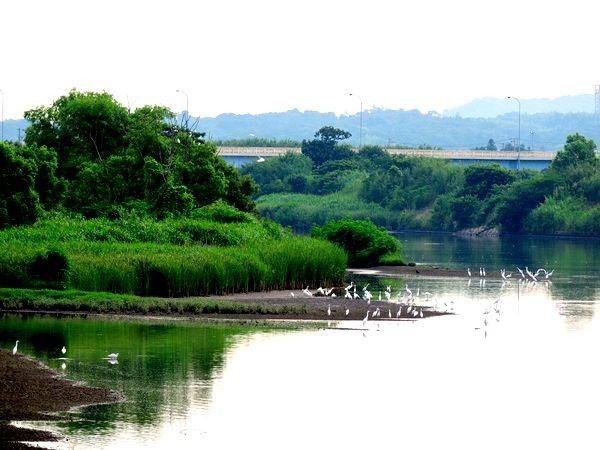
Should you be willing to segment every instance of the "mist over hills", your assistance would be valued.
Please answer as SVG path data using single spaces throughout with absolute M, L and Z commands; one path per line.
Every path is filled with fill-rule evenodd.
M 473 111 L 476 105 L 483 115 L 483 105 L 491 105 L 489 110 L 501 103 L 510 111 L 495 117 L 463 117 L 457 113 L 460 108 L 454 109 L 455 113 L 441 115 L 434 113 L 424 114 L 416 110 L 401 110 L 371 109 L 363 112 L 362 143 L 382 145 L 396 144 L 413 146 L 428 145 L 450 149 L 470 149 L 484 146 L 492 138 L 500 149 L 506 143 L 514 142 L 518 136 L 518 114 L 515 102 L 505 99 L 480 99 L 463 106 L 463 114 Z M 209 140 L 243 139 L 251 137 L 284 140 L 295 140 L 312 139 L 316 131 L 326 124 L 352 132 L 351 144 L 358 145 L 360 138 L 360 114 L 342 115 L 312 111 L 300 111 L 295 109 L 291 111 L 260 114 L 222 114 L 214 118 L 190 118 L 189 123 L 196 131 L 204 131 Z M 593 96 L 582 95 L 550 100 L 521 100 L 521 143 L 527 148 L 550 150 L 561 149 L 568 135 L 577 132 L 600 143 L 600 119 L 593 114 Z M 28 121 L 22 120 L 5 120 L 4 135 L 6 140 L 17 141 L 20 128 L 22 137 Z M 586 105 L 587 111 L 573 112 L 545 112 L 531 113 L 536 108 L 549 108 L 551 103 L 555 108 L 574 109 L 576 105 Z
M 580 94 L 582 95 L 563 96 L 552 99 L 520 99 L 521 105 L 521 112 L 529 114 L 552 113 L 554 112 L 566 114 L 573 113 L 594 113 L 594 103 L 595 99 L 593 94 Z M 444 111 L 443 116 L 460 116 L 466 118 L 491 118 L 510 113 L 519 109 L 516 101 L 505 98 L 483 97 L 474 100 L 466 104 L 453 108 Z

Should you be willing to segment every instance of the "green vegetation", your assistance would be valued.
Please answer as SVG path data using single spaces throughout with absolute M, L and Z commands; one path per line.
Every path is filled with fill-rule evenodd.
M 0 177 L 3 187 L 0 197 L 0 228 L 35 222 L 44 212 L 60 210 L 80 214 L 87 218 L 100 217 L 117 218 L 129 215 L 146 216 L 160 219 L 193 215 L 195 209 L 220 200 L 242 211 L 251 212 L 256 208 L 251 198 L 257 187 L 250 177 L 242 175 L 218 156 L 216 144 L 203 141 L 204 133 L 197 132 L 175 122 L 175 115 L 165 107 L 145 106 L 131 112 L 115 101 L 111 94 L 72 91 L 67 95 L 61 97 L 50 106 L 33 109 L 24 113 L 30 124 L 26 131 L 25 146 L 0 142 Z
M 383 257 L 387 263 L 403 264 L 401 253 L 401 246 L 399 241 L 388 233 L 385 229 L 378 227 L 371 222 L 346 219 L 329 222 L 322 227 L 314 227 L 311 233 L 313 237 L 324 239 L 339 245 L 346 251 L 349 257 L 349 264 L 354 267 L 366 267 L 380 264 Z
M 276 289 L 294 289 L 302 286 L 340 283 L 344 275 L 347 257 L 339 247 L 321 240 L 296 236 L 276 223 L 257 219 L 252 195 L 257 189 L 252 177 L 240 173 L 218 156 L 216 144 L 203 141 L 204 134 L 188 128 L 187 123 L 176 123 L 174 114 L 165 107 L 145 106 L 131 112 L 106 93 L 72 91 L 49 106 L 27 111 L 25 115 L 31 124 L 26 132 L 25 145 L 0 143 L 0 178 L 3 188 L 0 194 L 0 287 L 90 291 L 158 297 L 183 297 Z M 141 302 L 139 308 L 148 309 L 149 302 Z
M 197 298 L 175 299 L 169 298 L 141 297 L 133 295 L 89 292 L 72 290 L 62 291 L 53 290 L 0 288 L 0 309 L 10 311 L 28 310 L 33 311 L 55 311 L 85 313 L 118 314 L 178 314 L 185 315 L 208 314 L 278 315 L 293 314 L 302 314 L 306 312 L 305 307 L 284 305 L 280 306 L 275 306 L 219 300 Z
M 476 227 L 495 227 L 504 232 L 587 235 L 599 236 L 600 198 L 600 175 L 595 143 L 578 134 L 569 136 L 563 151 L 559 152 L 550 168 L 541 172 L 508 170 L 496 164 L 480 164 L 464 167 L 440 160 L 418 157 L 392 156 L 377 146 L 365 146 L 358 152 L 346 154 L 346 148 L 337 143 L 337 138 L 346 136 L 340 130 L 326 129 L 324 138 L 322 133 L 317 133 L 318 140 L 303 142 L 303 155 L 291 155 L 245 166 L 243 172 L 257 179 L 260 195 L 256 200 L 259 214 L 306 233 L 312 225 L 322 226 L 329 221 L 345 218 L 368 219 L 380 226 L 394 230 L 408 229 L 454 231 Z M 327 147 L 327 151 L 318 153 L 313 149 Z
M 13 228 L 0 233 L 0 286 L 65 288 L 166 297 L 179 297 L 277 289 L 297 288 L 308 283 L 315 285 L 339 283 L 343 277 L 347 258 L 341 249 L 320 240 L 294 236 L 273 223 L 257 221 L 236 223 L 220 223 L 189 219 L 154 221 L 147 219 L 136 219 L 113 221 L 102 219 L 89 220 L 59 219 L 39 222 L 32 226 Z M 39 270 L 40 265 L 47 269 Z

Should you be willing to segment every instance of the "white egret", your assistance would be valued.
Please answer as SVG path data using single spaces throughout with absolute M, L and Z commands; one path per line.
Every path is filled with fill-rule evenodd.
M 108 359 L 113 360 L 117 359 L 119 354 L 120 353 L 111 353 L 108 355 Z
M 290 296 L 292 297 L 296 297 L 295 296 L 294 292 L 290 292 Z
M 63 355 L 66 354 L 66 348 L 64 345 L 61 350 L 61 352 Z
M 402 307 L 400 306 L 396 314 L 396 318 L 400 318 L 401 317 L 401 313 Z
M 367 313 L 363 320 L 363 327 L 367 325 L 366 324 L 368 320 L 370 311 L 368 310 L 367 309 Z
M 259 158 L 255 161 L 258 163 L 266 161 L 264 160 L 266 159 L 261 156 L 259 156 Z
M 420 318 L 423 318 L 424 316 L 422 308 L 419 309 L 419 314 Z
M 349 312 L 349 308 L 347 306 L 345 310 L 345 315 L 348 316 L 350 311 Z
M 388 309 L 388 318 L 390 318 L 391 320 L 392 316 L 391 309 Z
M 328 304 L 328 308 L 327 312 L 328 316 L 331 316 L 331 308 L 330 304 Z
M 309 287 L 308 285 L 302 292 L 307 296 L 310 297 L 314 296 L 313 295 L 311 291 L 310 293 Z
M 483 275 L 482 267 L 479 268 L 479 274 L 481 278 Z
M 482 268 L 483 277 L 485 277 L 486 276 L 485 267 Z
M 325 295 L 325 290 L 320 286 L 321 287 L 317 288 L 316 293 L 317 294 L 325 296 L 326 294 Z
M 471 268 L 467 268 L 467 272 L 469 277 L 473 276 L 472 275 L 470 269 Z
M 14 356 L 17 352 L 17 351 L 19 340 L 16 340 L 16 343 L 12 351 L 12 353 Z

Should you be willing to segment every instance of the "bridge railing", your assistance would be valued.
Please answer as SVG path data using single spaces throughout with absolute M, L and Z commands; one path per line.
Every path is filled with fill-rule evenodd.
M 556 154 L 556 151 L 524 150 L 519 152 L 502 150 L 498 151 L 474 150 L 440 150 L 418 149 L 400 149 L 390 148 L 384 150 L 393 155 L 417 156 L 443 159 L 456 160 L 518 160 L 516 159 L 547 161 L 552 160 Z M 265 157 L 280 156 L 289 152 L 296 153 L 300 153 L 301 149 L 297 147 L 218 147 L 219 154 L 223 156 L 261 156 Z

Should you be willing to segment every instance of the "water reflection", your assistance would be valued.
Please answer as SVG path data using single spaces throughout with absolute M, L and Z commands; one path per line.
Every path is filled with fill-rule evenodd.
M 392 448 L 587 448 L 596 442 L 595 419 L 587 407 L 600 399 L 595 343 L 600 336 L 598 277 L 591 267 L 599 267 L 597 247 L 577 242 L 460 241 L 451 237 L 421 237 L 405 243 L 405 253 L 422 264 L 433 261 L 442 266 L 459 267 L 486 265 L 488 272 L 516 266 L 556 268 L 551 282 L 527 283 L 517 279 L 441 278 L 356 276 L 359 288 L 368 283 L 374 295 L 391 285 L 395 301 L 407 285 L 428 304 L 451 305 L 456 314 L 417 321 L 371 320 L 363 328 L 361 321 L 337 330 L 334 323 L 323 322 L 323 329 L 285 332 L 191 323 L 98 320 L 32 316 L 3 316 L 0 320 L 0 345 L 9 349 L 20 338 L 20 350 L 44 360 L 52 367 L 61 368 L 67 376 L 125 392 L 128 403 L 87 407 L 61 423 L 47 426 L 68 435 L 68 442 L 56 444 L 59 448 L 227 448 L 308 448 L 339 447 Z M 118 351 L 118 364 L 111 365 L 105 355 Z M 60 359 L 63 344 L 68 349 L 67 360 Z M 563 255 L 573 249 L 576 258 Z

